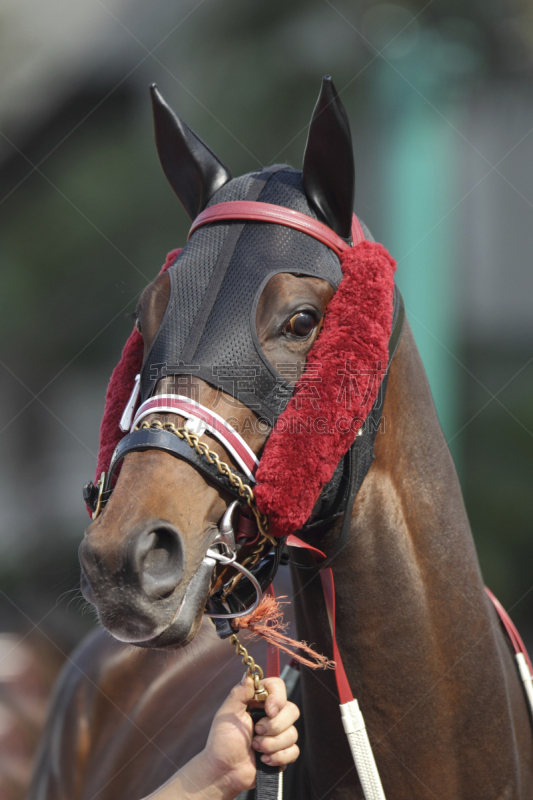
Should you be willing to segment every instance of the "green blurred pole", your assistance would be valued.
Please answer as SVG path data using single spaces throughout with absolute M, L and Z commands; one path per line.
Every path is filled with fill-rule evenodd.
M 398 262 L 397 283 L 404 297 L 407 313 L 427 374 L 442 427 L 457 464 L 459 455 L 455 435 L 460 427 L 458 411 L 459 367 L 454 358 L 458 350 L 458 321 L 456 297 L 455 243 L 459 234 L 456 215 L 451 210 L 454 203 L 454 182 L 458 167 L 455 159 L 454 144 L 457 134 L 431 105 L 436 105 L 450 122 L 453 112 L 451 102 L 443 113 L 443 82 L 435 67 L 426 61 L 423 65 L 424 77 L 422 85 L 420 79 L 420 60 L 415 52 L 409 65 L 404 58 L 398 68 L 409 80 L 409 72 L 427 101 L 387 64 L 383 65 L 380 78 L 382 94 L 389 116 L 388 130 L 383 139 L 383 180 L 384 222 L 383 239 Z

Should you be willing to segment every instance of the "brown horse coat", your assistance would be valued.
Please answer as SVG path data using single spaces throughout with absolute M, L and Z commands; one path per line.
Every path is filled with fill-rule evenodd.
M 533 796 L 533 740 L 530 718 L 512 654 L 484 590 L 455 470 L 436 416 L 427 381 L 409 328 L 407 324 L 391 369 L 384 411 L 385 432 L 377 437 L 374 462 L 355 503 L 350 544 L 334 564 L 338 609 L 338 638 L 348 676 L 363 711 L 388 800 L 531 800 Z M 183 650 L 162 653 L 125 646 L 98 631 L 77 651 L 57 688 L 28 800 L 138 800 L 164 782 L 173 771 L 202 748 L 214 710 L 243 670 L 226 642 L 219 642 L 205 621 L 197 638 Z M 333 674 L 302 671 L 303 746 L 289 798 L 344 800 L 363 797 L 339 719 Z M 318 579 L 308 572 L 293 570 L 297 634 L 328 655 L 331 651 L 330 635 Z M 330 547 L 336 532 L 331 530 L 321 541 L 321 546 Z

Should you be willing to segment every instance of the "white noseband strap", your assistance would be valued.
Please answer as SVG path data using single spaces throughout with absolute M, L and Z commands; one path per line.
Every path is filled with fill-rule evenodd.
M 254 474 L 258 464 L 258 460 L 249 446 L 235 429 L 224 419 L 219 415 L 188 397 L 172 394 L 155 395 L 142 403 L 135 415 L 131 424 L 132 431 L 147 415 L 160 413 L 165 414 L 171 413 L 179 415 L 187 419 L 186 427 L 193 432 L 200 436 L 206 430 L 217 439 L 232 456 L 249 479 L 255 483 Z M 126 407 L 124 418 L 129 409 Z

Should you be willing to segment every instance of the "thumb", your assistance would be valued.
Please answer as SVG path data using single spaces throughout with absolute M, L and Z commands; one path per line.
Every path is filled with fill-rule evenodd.
M 246 673 L 241 682 L 234 686 L 227 698 L 221 706 L 218 713 L 221 714 L 240 714 L 247 710 L 247 704 L 254 698 L 254 686 L 253 681 Z

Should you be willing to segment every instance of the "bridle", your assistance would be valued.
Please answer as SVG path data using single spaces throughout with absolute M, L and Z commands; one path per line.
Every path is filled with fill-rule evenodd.
M 221 620 L 244 616 L 254 610 L 261 600 L 263 593 L 270 585 L 281 560 L 285 539 L 276 539 L 268 534 L 268 521 L 255 506 L 253 488 L 258 460 L 241 435 L 219 415 L 184 395 L 167 393 L 150 397 L 136 409 L 139 396 L 139 376 L 137 376 L 131 397 L 125 407 L 119 427 L 126 432 L 114 451 L 107 473 L 103 473 L 96 485 L 88 484 L 84 489 L 84 496 L 95 520 L 111 496 L 117 467 L 128 453 L 156 449 L 186 461 L 195 469 L 232 496 L 240 504 L 236 535 L 232 526 L 237 504 L 232 503 L 223 517 L 217 536 L 208 549 L 204 561 L 236 569 L 238 574 L 208 599 L 205 614 L 217 620 L 218 635 L 227 636 L 230 632 L 229 625 Z M 208 224 L 231 220 L 241 220 L 281 225 L 306 233 L 329 247 L 338 256 L 366 238 L 357 217 L 353 214 L 351 242 L 346 241 L 325 225 L 309 216 L 285 207 L 256 201 L 228 201 L 208 207 L 194 221 L 189 234 Z M 357 443 L 350 449 L 347 486 L 343 497 L 345 508 L 334 515 L 330 514 L 327 521 L 343 514 L 344 521 L 334 554 L 346 544 L 351 512 L 356 492 L 371 462 L 357 481 Z M 231 456 L 237 467 L 228 465 L 200 437 L 207 431 L 219 441 Z M 155 414 L 176 415 L 185 419 L 184 425 L 178 426 L 172 422 L 149 418 Z M 403 317 L 397 314 L 395 348 L 401 332 Z M 396 310 L 404 308 L 397 292 Z M 389 365 L 394 352 L 389 353 Z

